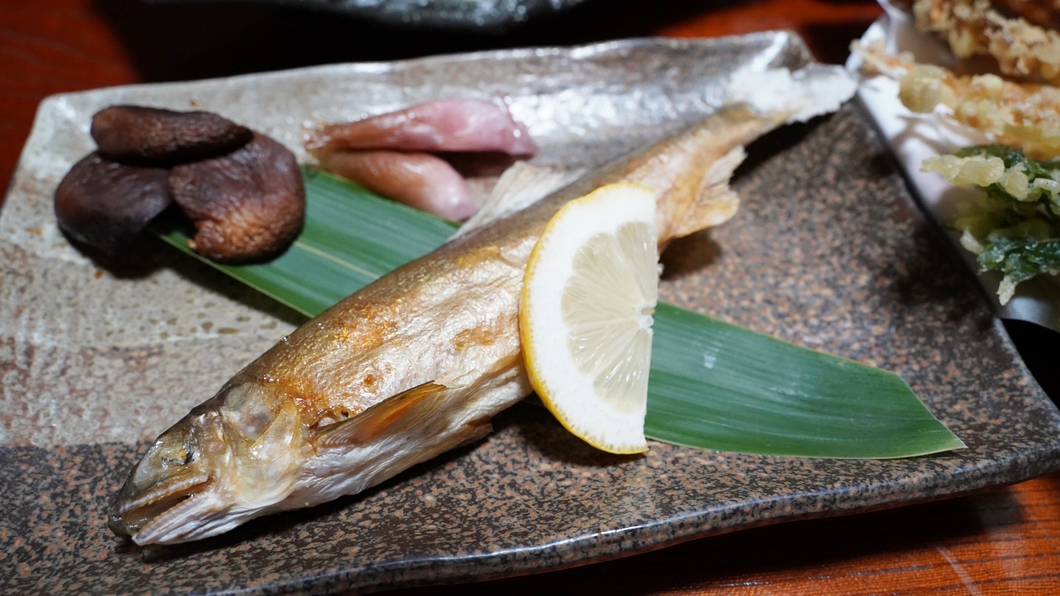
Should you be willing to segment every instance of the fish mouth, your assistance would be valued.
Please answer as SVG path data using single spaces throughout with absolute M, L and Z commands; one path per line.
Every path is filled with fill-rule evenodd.
M 138 533 L 154 523 L 169 516 L 178 510 L 180 506 L 200 492 L 210 480 L 210 475 L 206 473 L 177 475 L 148 488 L 136 491 L 128 481 L 111 505 L 108 512 L 108 527 L 119 537 L 131 537 L 138 542 Z

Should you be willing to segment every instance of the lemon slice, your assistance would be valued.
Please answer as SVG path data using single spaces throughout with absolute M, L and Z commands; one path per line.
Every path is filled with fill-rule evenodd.
M 531 254 L 525 274 L 520 315 L 521 340 L 531 383 L 544 403 L 567 429 L 597 448 L 614 453 L 634 453 L 648 450 L 644 430 L 652 335 L 652 314 L 656 305 L 659 274 L 655 213 L 656 192 L 634 184 L 613 184 L 566 204 L 550 221 Z

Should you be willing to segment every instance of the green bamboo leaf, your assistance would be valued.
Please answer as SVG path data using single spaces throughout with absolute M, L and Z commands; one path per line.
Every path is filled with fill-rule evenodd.
M 652 438 L 677 444 L 748 453 L 840 458 L 891 458 L 921 455 L 964 447 L 963 443 L 932 415 L 899 376 L 860 363 L 803 348 L 667 304 L 659 304 L 654 319 L 654 340 L 645 433 Z
M 889 458 L 915 456 L 964 447 L 963 443 L 930 413 L 901 378 L 889 372 L 800 347 L 667 304 L 659 304 L 654 319 L 654 339 L 645 434 L 654 439 L 702 448 L 760 454 L 839 458 Z M 444 244 L 456 228 L 453 223 L 388 200 L 351 183 L 322 172 L 306 169 L 307 210 L 305 227 L 300 237 L 284 254 L 268 263 L 243 266 L 228 266 L 204 261 L 308 316 L 314 316 L 385 273 Z M 187 253 L 188 230 L 178 226 L 157 230 L 164 239 Z

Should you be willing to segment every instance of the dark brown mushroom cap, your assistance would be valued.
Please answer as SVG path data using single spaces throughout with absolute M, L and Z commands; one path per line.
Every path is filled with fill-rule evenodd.
M 168 172 L 165 168 L 142 167 L 117 163 L 93 152 L 75 164 L 56 188 L 54 207 L 59 226 L 75 239 L 100 249 L 109 254 L 114 254 L 141 233 L 151 219 L 163 211 L 171 201 L 168 183 Z
M 171 164 L 220 155 L 236 149 L 249 141 L 254 132 L 214 113 L 199 111 L 181 112 L 163 109 L 126 105 L 119 105 L 106 108 L 95 114 L 92 121 L 91 134 L 102 154 L 114 160 L 137 164 Z
M 294 155 L 281 144 L 262 134 L 254 133 L 253 139 L 245 146 L 230 154 L 174 167 L 168 180 L 174 200 L 195 223 L 197 234 L 189 243 L 193 250 L 212 260 L 230 263 L 255 260 L 271 256 L 285 248 L 293 241 L 301 229 L 305 210 L 305 191 L 303 181 Z

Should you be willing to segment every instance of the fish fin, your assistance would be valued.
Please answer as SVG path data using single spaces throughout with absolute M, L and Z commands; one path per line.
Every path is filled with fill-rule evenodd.
M 533 165 L 521 160 L 508 168 L 499 178 L 493 189 L 474 215 L 470 218 L 457 230 L 451 239 L 460 238 L 475 230 L 484 228 L 509 215 L 530 206 L 556 190 L 565 186 L 578 179 L 586 172 L 583 168 L 568 171 Z
M 395 425 L 402 421 L 408 422 L 433 410 L 433 398 L 448 390 L 448 388 L 435 382 L 428 382 L 400 393 L 372 406 L 351 418 L 326 426 L 318 431 L 317 444 L 322 447 L 333 447 L 363 445 L 392 430 Z
M 740 198 L 729 186 L 729 181 L 733 173 L 746 156 L 743 146 L 736 146 L 723 156 L 712 163 L 703 177 L 695 196 L 688 206 L 683 216 L 676 218 L 671 237 L 682 237 L 700 230 L 719 225 L 734 217 L 739 207 Z
M 447 449 L 453 449 L 468 445 L 477 441 L 485 437 L 491 433 L 493 429 L 491 422 L 489 418 L 485 418 L 478 420 L 469 422 L 463 427 L 462 431 L 458 436 L 459 443 Z
M 491 421 L 489 416 L 469 421 L 457 427 L 453 427 L 444 441 L 433 446 L 420 461 L 424 461 L 446 452 L 475 443 L 489 435 L 493 429 Z
M 408 452 L 407 465 L 403 464 L 402 469 L 415 464 L 432 459 L 446 452 L 472 444 L 486 437 L 492 430 L 491 422 L 487 419 L 467 423 L 452 433 L 445 433 L 444 440 L 414 451 Z
M 658 242 L 661 246 L 674 239 L 726 221 L 736 214 L 739 203 L 738 196 L 728 188 L 728 180 L 745 155 L 743 146 L 783 123 L 782 115 L 761 115 L 748 106 L 736 105 L 722 108 L 679 134 L 664 141 L 630 161 L 622 177 L 622 181 L 638 183 L 658 191 L 657 214 Z

